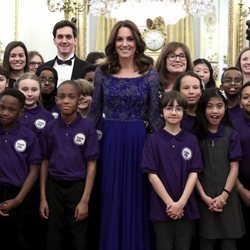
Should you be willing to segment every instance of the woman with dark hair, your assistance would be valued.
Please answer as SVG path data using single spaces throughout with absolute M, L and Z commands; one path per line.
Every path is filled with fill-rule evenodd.
M 28 61 L 28 52 L 26 47 L 24 43 L 20 41 L 11 41 L 6 47 L 4 53 L 3 62 L 3 66 L 8 70 L 9 74 L 9 87 L 12 88 L 14 84 L 23 73 L 28 72 L 29 68 Z
M 178 42 L 171 42 L 167 44 L 166 44 L 164 48 L 162 50 L 156 61 L 155 66 L 155 67 L 159 74 L 160 80 L 160 91 L 162 92 L 171 90 L 179 74 L 184 73 L 182 72 L 193 70 L 193 66 L 191 58 L 189 49 L 184 43 Z
M 193 61 L 194 68 L 194 72 L 199 75 L 201 79 L 203 82 L 204 88 L 209 88 L 216 87 L 216 85 L 215 81 L 213 77 L 213 69 L 211 63 L 207 60 L 203 58 L 199 58 Z
M 139 30 L 132 21 L 126 20 L 117 22 L 112 29 L 108 42 L 105 49 L 106 61 L 96 70 L 94 82 L 94 91 L 93 100 L 88 117 L 94 121 L 95 125 L 99 125 L 104 113 L 103 135 L 101 145 L 100 167 L 101 197 L 101 221 L 100 242 L 99 246 L 100 250 L 149 250 L 149 221 L 147 197 L 147 188 L 149 188 L 146 177 L 141 174 L 141 158 L 144 142 L 146 138 L 146 130 L 144 126 L 144 119 L 149 120 L 152 128 L 156 129 L 163 125 L 159 112 L 158 103 L 158 95 L 159 81 L 157 72 L 153 67 L 153 59 L 144 54 L 146 46 Z

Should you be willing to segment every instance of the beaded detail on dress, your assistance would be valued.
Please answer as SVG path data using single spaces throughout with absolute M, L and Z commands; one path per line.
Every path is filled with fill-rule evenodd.
M 104 113 L 106 119 L 127 120 L 148 120 L 154 129 L 161 127 L 161 120 L 159 114 L 158 103 L 159 99 L 158 94 L 158 85 L 159 83 L 158 74 L 155 69 L 150 69 L 148 72 L 141 76 L 133 78 L 125 78 L 113 77 L 113 76 L 104 74 L 100 69 L 97 69 L 95 76 L 95 89 L 90 112 L 88 117 L 92 119 L 97 124 L 99 119 L 102 117 L 102 112 Z

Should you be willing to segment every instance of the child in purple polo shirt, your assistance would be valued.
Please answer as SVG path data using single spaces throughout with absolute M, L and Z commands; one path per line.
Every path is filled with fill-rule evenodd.
M 43 131 L 42 142 L 42 149 L 41 182 L 41 194 L 40 213 L 43 218 L 48 219 L 47 244 L 47 250 L 58 250 L 62 249 L 63 236 L 62 231 L 66 230 L 69 234 L 68 239 L 73 250 L 81 250 L 86 249 L 86 232 L 89 200 L 95 178 L 96 168 L 96 162 L 99 152 L 99 148 L 96 131 L 91 121 L 81 117 L 77 110 L 81 93 L 80 86 L 73 81 L 69 80 L 61 83 L 57 90 L 56 103 L 60 110 L 60 114 L 58 118 L 50 122 Z
M 235 67 L 230 67 L 226 69 L 225 69 L 221 77 L 221 85 L 220 87 L 225 91 L 228 101 L 228 110 L 230 118 L 233 124 L 234 124 L 234 120 L 243 115 L 243 112 L 240 106 L 240 99 L 239 94 L 240 96 L 240 90 L 243 83 L 243 77 L 242 73 L 240 69 Z
M 234 125 L 237 130 L 238 131 L 242 149 L 242 158 L 239 163 L 239 173 L 236 187 L 237 187 L 241 202 L 243 213 L 246 229 L 246 234 L 241 238 L 237 240 L 237 245 L 238 249 L 243 250 L 249 249 L 250 243 L 250 156 L 249 152 L 250 146 L 250 82 L 246 82 L 242 87 L 240 91 L 240 104 L 243 111 L 243 115 L 234 120 Z
M 197 139 L 194 135 L 187 131 L 181 129 L 180 124 L 187 106 L 186 99 L 177 91 L 173 90 L 163 94 L 160 101 L 160 108 L 162 116 L 165 121 L 165 126 L 161 129 L 149 136 L 144 147 L 142 161 L 142 166 L 143 172 L 146 172 L 152 185 L 150 208 L 150 218 L 153 222 L 154 228 L 156 235 L 156 250 L 169 250 L 176 249 L 189 250 L 190 246 L 194 223 L 197 218 L 199 218 L 199 213 L 193 192 L 197 179 L 197 172 L 200 172 L 202 167 L 202 161 L 199 147 Z
M 49 121 L 54 120 L 52 113 L 44 108 L 41 104 L 41 95 L 42 83 L 38 76 L 31 72 L 27 72 L 22 75 L 15 83 L 15 87 L 19 90 L 24 94 L 26 98 L 25 103 L 24 110 L 23 114 L 19 118 L 20 123 L 34 131 L 40 141 L 41 134 L 43 129 L 45 128 Z M 40 237 L 45 234 L 45 230 L 43 224 L 45 224 L 39 215 L 39 205 L 40 201 L 39 196 L 39 178 L 32 189 L 30 194 L 32 197 L 30 201 L 30 208 L 33 212 L 33 216 L 29 222 L 31 225 L 29 226 L 31 238 L 35 249 L 39 250 L 38 247 L 43 245 L 44 240 Z
M 1 239 L 1 245 L 9 248 L 7 249 L 32 249 L 30 247 L 25 225 L 29 218 L 26 204 L 29 192 L 32 186 L 35 182 L 38 176 L 41 157 L 39 143 L 35 133 L 21 124 L 18 119 L 23 109 L 25 101 L 25 96 L 19 91 L 15 89 L 8 89 L 1 94 L 0 101 L 0 170 L 0 217 Z
M 15 85 L 16 88 L 18 89 L 25 95 L 26 99 L 25 104 L 25 108 L 23 114 L 20 118 L 20 122 L 24 125 L 30 128 L 36 133 L 38 137 L 40 137 L 42 129 L 44 129 L 47 123 L 50 121 L 54 119 L 53 115 L 47 110 L 40 105 L 41 95 L 41 90 L 42 86 L 40 81 L 38 77 L 33 73 L 27 72 L 22 75 L 17 81 Z
M 214 249 L 215 244 L 219 241 L 222 250 L 236 250 L 236 238 L 242 237 L 245 232 L 241 207 L 235 186 L 238 174 L 239 162 L 242 156 L 240 141 L 237 131 L 232 128 L 228 112 L 228 103 L 224 91 L 218 88 L 211 88 L 204 91 L 200 99 L 196 110 L 197 118 L 194 127 L 194 131 L 197 136 L 199 141 L 204 163 L 202 172 L 198 175 L 197 188 L 199 196 L 198 202 L 200 213 L 199 227 L 200 245 L 200 250 Z

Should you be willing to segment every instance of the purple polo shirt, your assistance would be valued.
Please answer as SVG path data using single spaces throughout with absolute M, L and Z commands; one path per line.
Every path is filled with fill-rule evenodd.
M 240 117 L 244 115 L 244 111 L 242 109 L 239 104 L 235 105 L 234 107 L 230 108 L 228 108 L 229 115 L 232 122 L 234 125 L 234 120 L 239 118 Z
M 35 108 L 31 109 L 25 109 L 23 114 L 19 119 L 20 122 L 25 126 L 30 128 L 31 129 L 32 129 L 39 137 L 41 132 L 49 121 L 54 120 L 54 118 L 52 114 L 51 113 L 40 106 L 36 106 Z
M 187 131 L 192 132 L 193 127 L 195 123 L 196 117 L 197 116 L 192 116 L 188 114 L 185 114 L 182 120 L 181 121 L 181 128 Z
M 50 110 L 51 113 L 55 119 L 58 118 L 58 117 L 60 113 L 60 111 L 57 105 L 53 106 Z
M 250 152 L 249 154 L 250 146 L 250 118 L 243 115 L 244 116 L 237 118 L 239 119 L 234 120 L 234 126 L 238 132 L 241 145 L 242 149 L 242 159 L 240 160 L 239 173 L 239 179 L 241 180 L 242 184 L 248 188 L 250 188 Z
M 142 168 L 143 172 L 157 174 L 161 180 L 167 191 L 174 201 L 178 201 L 184 190 L 188 177 L 191 172 L 200 172 L 203 165 L 199 146 L 197 138 L 192 134 L 184 130 L 174 136 L 163 129 L 155 132 L 147 138 L 143 151 L 142 162 Z M 150 206 L 150 220 L 165 221 L 171 220 L 165 212 L 166 208 L 165 204 L 152 188 Z M 194 219 L 199 218 L 199 213 L 194 194 L 192 193 L 185 207 L 184 219 Z
M 40 165 L 41 161 L 41 154 L 38 139 L 34 132 L 28 128 L 24 126 L 18 122 L 16 127 L 6 131 L 5 132 L 0 125 L 0 185 L 10 185 L 18 187 L 22 187 L 23 184 L 26 178 L 29 173 L 29 168 L 31 164 Z
M 42 158 L 49 160 L 48 170 L 49 176 L 57 180 L 73 181 L 86 179 L 86 162 L 92 160 L 97 160 L 99 153 L 99 144 L 97 138 L 97 134 L 92 122 L 84 118 L 82 118 L 80 114 L 77 114 L 77 118 L 70 124 L 65 123 L 60 116 L 47 124 L 42 133 L 41 141 L 42 143 Z

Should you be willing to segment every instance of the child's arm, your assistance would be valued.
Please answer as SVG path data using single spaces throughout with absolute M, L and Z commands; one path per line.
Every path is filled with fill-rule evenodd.
M 224 188 L 221 193 L 221 194 L 214 198 L 214 200 L 213 204 L 214 204 L 222 209 L 226 204 L 226 202 L 228 198 L 231 191 L 234 187 L 235 186 L 238 175 L 239 163 L 237 162 L 230 162 L 230 170 L 225 184 Z
M 42 218 L 48 219 L 49 213 L 49 209 L 46 197 L 46 184 L 48 172 L 48 160 L 43 160 L 41 165 L 40 178 L 40 214 Z
M 180 202 L 180 204 L 182 208 L 182 210 L 185 206 L 197 182 L 197 173 L 195 172 L 190 172 L 188 178 L 182 195 L 178 201 L 179 204 Z
M 90 197 L 94 182 L 96 173 L 96 160 L 92 160 L 87 162 L 87 170 L 85 186 L 84 191 L 82 197 L 75 210 L 75 217 L 76 221 L 79 221 L 85 219 L 88 215 L 88 205 Z
M 168 193 L 159 177 L 155 174 L 153 173 L 149 173 L 148 176 L 149 180 L 155 191 L 158 195 L 163 201 L 166 205 L 166 212 L 170 209 L 174 202 Z M 173 219 L 178 219 L 182 217 L 183 216 L 183 212 L 182 210 L 179 214 L 172 212 L 168 213 L 168 216 Z
M 12 209 L 16 207 L 22 203 L 24 199 L 27 195 L 35 182 L 37 180 L 39 173 L 39 166 L 35 165 L 30 165 L 29 169 L 29 173 L 26 178 L 22 186 L 20 191 L 15 198 L 7 200 L 1 203 L 0 212 L 2 216 L 6 216 L 10 215 L 7 213 Z
M 213 206 L 212 201 L 213 203 L 213 201 L 212 197 L 208 196 L 205 192 L 199 180 L 200 179 L 197 179 L 196 186 L 197 192 L 198 192 L 200 197 L 202 200 L 207 206 L 209 210 L 211 210 Z
M 155 191 L 163 201 L 166 205 L 167 206 L 168 206 L 174 202 L 170 196 L 169 195 L 162 182 L 158 176 L 158 175 L 151 173 L 149 173 L 148 176 L 149 180 Z
M 169 209 L 167 210 L 168 214 L 178 214 L 183 213 L 184 209 L 185 206 L 191 194 L 192 193 L 197 181 L 197 173 L 195 172 L 190 172 L 184 189 L 182 195 L 178 201 L 173 203 Z
M 236 187 L 239 195 L 245 204 L 246 206 L 250 206 L 250 190 L 249 190 L 243 186 L 243 185 L 238 178 L 236 182 Z

